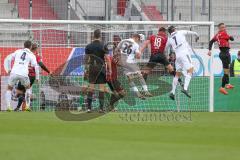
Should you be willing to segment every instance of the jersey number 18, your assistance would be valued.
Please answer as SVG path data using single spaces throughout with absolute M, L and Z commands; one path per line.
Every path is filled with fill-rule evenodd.
M 154 46 L 157 48 L 160 48 L 161 44 L 161 40 L 163 40 L 159 37 L 157 38 L 155 38 Z

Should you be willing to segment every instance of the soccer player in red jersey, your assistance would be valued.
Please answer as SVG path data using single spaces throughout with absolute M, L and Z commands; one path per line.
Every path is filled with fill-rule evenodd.
M 220 52 L 219 56 L 222 62 L 224 73 L 223 77 L 222 78 L 222 85 L 220 89 L 219 88 L 219 92 L 225 95 L 229 94 L 228 93 L 225 89 L 230 89 L 234 88 L 234 86 L 230 84 L 229 75 L 229 71 L 231 61 L 231 57 L 230 52 L 229 53 L 230 47 L 229 40 L 234 41 L 234 38 L 227 33 L 225 24 L 224 23 L 220 23 L 218 26 L 219 31 L 218 32 L 209 43 L 209 50 L 208 55 L 211 56 L 211 52 L 212 46 L 214 42 L 217 42 L 220 50 Z
M 151 47 L 151 56 L 149 62 L 143 71 L 143 73 L 142 73 L 145 80 L 147 79 L 147 76 L 151 71 L 157 64 L 158 63 L 162 64 L 168 69 L 169 73 L 174 74 L 174 70 L 172 66 L 169 62 L 167 58 L 164 53 L 168 38 L 166 31 L 167 30 L 163 27 L 161 27 L 157 35 L 152 35 L 147 39 L 149 40 L 145 41 L 140 51 L 142 54 L 146 48 L 150 45 Z
M 38 54 L 38 45 L 37 43 L 33 43 L 31 51 L 33 52 L 36 57 L 37 62 L 40 67 L 49 74 L 51 74 L 49 70 L 44 64 L 42 61 L 42 57 Z M 29 71 L 30 85 L 32 85 L 34 83 L 36 74 L 35 71 L 35 69 L 33 67 L 29 66 Z
M 111 96 L 110 100 L 109 109 L 113 111 L 114 109 L 114 104 L 118 101 L 125 96 L 125 91 L 122 87 L 120 82 L 116 79 L 118 79 L 117 73 L 118 75 L 117 66 L 118 58 L 113 56 L 110 56 L 109 54 L 108 58 L 111 63 L 111 66 L 107 66 L 107 73 L 106 77 L 107 83 L 109 87 L 113 93 Z M 108 73 L 109 68 L 111 68 L 111 73 Z

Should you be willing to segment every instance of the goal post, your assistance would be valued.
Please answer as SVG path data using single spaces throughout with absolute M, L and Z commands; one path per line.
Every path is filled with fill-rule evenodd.
M 65 20 L 32 20 L 10 19 L 0 19 L 0 31 L 1 35 L 0 39 L 1 65 L 1 93 L 5 92 L 7 76 L 3 69 L 3 63 L 6 55 L 17 49 L 22 47 L 24 40 L 30 39 L 39 43 L 39 54 L 42 55 L 43 61 L 56 75 L 68 77 L 64 80 L 64 84 L 73 84 L 88 85 L 83 79 L 84 66 L 82 62 L 85 46 L 92 41 L 92 32 L 96 29 L 102 29 L 102 38 L 104 43 L 110 42 L 122 39 L 130 38 L 133 33 L 142 33 L 147 37 L 152 34 L 156 34 L 159 27 L 167 27 L 173 24 L 179 30 L 184 29 L 198 32 L 200 36 L 200 42 L 197 43 L 193 41 L 192 37 L 188 37 L 188 41 L 193 47 L 197 54 L 192 56 L 194 60 L 195 73 L 190 88 L 193 98 L 189 100 L 177 90 L 176 102 L 169 100 L 168 96 L 171 86 L 172 77 L 168 74 L 163 66 L 157 66 L 152 72 L 148 81 L 150 91 L 154 92 L 154 97 L 143 101 L 131 96 L 125 98 L 118 103 L 118 108 L 123 111 L 127 110 L 136 111 L 155 111 L 170 110 L 185 111 L 189 110 L 194 111 L 205 111 L 214 112 L 214 76 L 212 67 L 213 61 L 213 55 L 207 58 L 207 45 L 210 39 L 214 34 L 214 22 L 174 21 L 87 21 Z M 75 107 L 81 108 L 85 102 L 85 97 L 79 97 L 77 94 L 65 93 L 56 88 L 57 84 L 49 80 L 52 80 L 46 73 L 42 72 L 41 83 L 34 85 L 33 109 L 38 110 L 42 107 L 48 108 L 48 110 L 54 109 L 61 98 L 67 97 L 67 99 L 71 99 Z M 140 68 L 145 66 L 150 56 L 150 51 L 146 50 L 140 60 L 139 63 Z M 127 82 L 121 71 L 119 78 L 129 93 Z M 1 106 L 4 106 L 4 96 L 1 96 Z M 97 107 L 97 100 L 92 103 Z M 58 85 L 62 85 L 60 82 Z
M 211 69 L 210 74 L 210 86 L 209 90 L 210 94 L 209 109 L 210 112 L 214 112 L 214 78 L 213 63 L 214 55 L 212 54 L 210 58 L 210 65 Z M 210 29 L 210 33 L 209 31 L 210 35 L 210 39 L 214 37 L 214 26 L 215 28 L 214 23 L 215 22 L 211 22 Z M 213 46 L 214 48 L 214 45 Z

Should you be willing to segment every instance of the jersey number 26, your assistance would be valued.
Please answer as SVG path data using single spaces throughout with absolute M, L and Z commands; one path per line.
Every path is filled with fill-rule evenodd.
M 132 50 L 131 46 L 132 48 L 132 45 L 125 43 L 124 45 L 125 47 L 123 49 L 123 53 L 130 54 L 131 54 Z

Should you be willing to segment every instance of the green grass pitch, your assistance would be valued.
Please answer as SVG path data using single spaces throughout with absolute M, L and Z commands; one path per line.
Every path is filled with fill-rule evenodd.
M 113 113 L 85 122 L 67 122 L 57 119 L 53 112 L 34 112 L 30 113 L 0 113 L 0 159 L 3 160 L 88 160 L 185 160 L 239 160 L 240 154 L 240 113 L 232 113 L 228 112 L 222 113 L 192 113 L 192 121 L 179 122 L 173 121 L 137 122 L 131 122 L 123 120 L 119 118 L 121 113 Z

